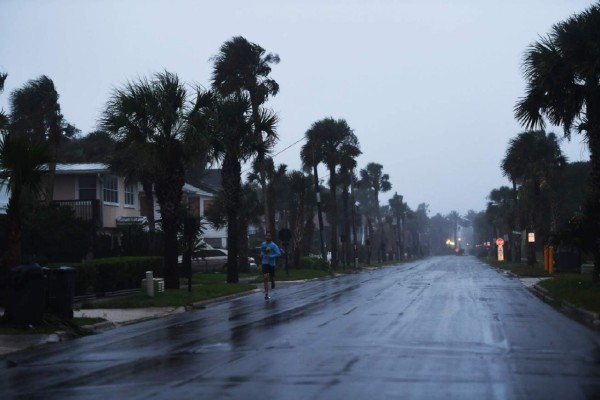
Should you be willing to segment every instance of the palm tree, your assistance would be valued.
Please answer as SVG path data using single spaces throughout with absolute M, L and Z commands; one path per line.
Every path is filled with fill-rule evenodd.
M 147 105 L 146 97 L 151 95 L 152 90 L 151 85 L 147 80 L 135 82 L 129 82 L 122 88 L 115 90 L 104 114 L 102 122 L 104 129 L 111 133 L 116 142 L 114 153 L 108 157 L 108 163 L 111 169 L 133 182 L 138 180 L 142 185 L 146 206 L 149 229 L 151 238 L 149 246 L 153 246 L 153 238 L 155 229 L 154 206 L 154 192 L 155 170 L 161 167 L 155 164 L 155 129 L 153 125 L 154 117 L 149 115 L 150 109 Z
M 0 183 L 10 194 L 7 210 L 7 249 L 6 262 L 0 264 L 4 269 L 0 275 L 7 276 L 10 269 L 18 265 L 21 261 L 21 232 L 22 206 L 27 196 L 35 197 L 41 195 L 44 190 L 43 182 L 47 172 L 46 166 L 52 159 L 46 142 L 35 141 L 31 137 L 18 135 L 4 131 L 0 140 Z M 4 303 L 7 311 L 6 318 L 10 320 L 10 294 L 9 289 L 5 291 Z
M 396 231 L 397 244 L 396 242 L 397 250 L 397 259 L 400 260 L 404 259 L 404 240 L 403 242 L 404 232 L 405 218 L 407 214 L 409 209 L 407 203 L 403 202 L 403 196 L 397 194 L 397 191 L 392 198 L 388 200 L 389 207 L 390 207 L 392 216 L 396 218 Z
M 310 177 L 305 175 L 302 171 L 292 171 L 288 173 L 288 179 L 290 186 L 290 197 L 289 201 L 291 230 L 292 232 L 291 251 L 293 255 L 293 262 L 294 268 L 300 268 L 300 259 L 302 244 L 304 237 L 304 226 L 306 203 L 310 191 L 311 185 Z
M 361 185 L 370 189 L 372 193 L 374 206 L 376 223 L 378 224 L 378 240 L 379 244 L 378 253 L 378 261 L 381 262 L 384 256 L 385 247 L 383 229 L 383 222 L 381 218 L 379 206 L 379 193 L 391 190 L 391 184 L 389 181 L 389 174 L 382 174 L 383 168 L 381 164 L 370 162 L 365 168 L 360 170 L 361 181 Z
M 342 148 L 339 155 L 340 157 L 339 170 L 338 172 L 342 189 L 343 217 L 344 217 L 343 232 L 344 241 L 343 245 L 344 251 L 344 258 L 347 266 L 349 264 L 351 257 L 350 253 L 350 229 L 351 225 L 350 217 L 351 213 L 350 206 L 350 187 L 355 182 L 356 178 L 354 171 L 357 165 L 356 158 L 362 153 L 358 147 L 345 145 Z
M 600 65 L 597 54 L 600 47 L 600 3 L 596 3 L 581 13 L 571 16 L 566 20 L 554 25 L 549 35 L 534 43 L 526 50 L 523 65 L 523 73 L 527 83 L 525 96 L 518 101 L 515 107 L 515 114 L 520 123 L 528 129 L 545 128 L 545 117 L 554 125 L 563 125 L 565 137 L 570 138 L 573 128 L 584 135 L 590 150 L 591 172 L 591 193 L 588 207 L 591 215 L 600 215 L 600 81 Z M 595 282 L 600 282 L 600 240 L 593 250 L 595 263 L 593 278 Z M 596 228 L 596 237 L 600 237 L 600 218 L 596 217 L 594 224 Z
M 255 138 L 259 143 L 259 150 L 256 156 L 256 161 L 259 173 L 264 202 L 265 229 L 269 229 L 273 226 L 270 218 L 272 214 L 268 209 L 273 206 L 268 203 L 266 168 L 265 161 L 267 155 L 275 143 L 277 136 L 273 135 L 263 136 L 264 132 L 259 130 L 260 120 L 266 118 L 261 113 L 261 107 L 267 100 L 269 96 L 275 96 L 279 90 L 278 82 L 268 77 L 271 71 L 271 64 L 277 64 L 280 60 L 277 54 L 268 53 L 260 46 L 240 36 L 236 36 L 222 45 L 219 54 L 213 57 L 214 63 L 212 78 L 212 87 L 222 96 L 227 96 L 235 93 L 239 95 L 244 93 L 248 95 L 251 106 L 251 113 L 255 129 L 254 134 Z
M 103 128 L 111 134 L 118 144 L 125 147 L 129 144 L 138 145 L 137 149 L 143 154 L 136 158 L 141 163 L 137 172 L 137 177 L 141 178 L 142 172 L 150 174 L 160 209 L 162 230 L 164 234 L 165 284 L 167 288 L 179 288 L 177 261 L 178 252 L 177 235 L 180 227 L 182 188 L 184 184 L 184 164 L 187 157 L 204 152 L 202 137 L 197 124 L 198 104 L 203 99 L 200 90 L 196 92 L 196 102 L 190 104 L 185 86 L 181 83 L 176 75 L 166 71 L 153 75 L 152 80 L 144 79 L 129 83 L 122 89 L 115 90 L 105 108 L 101 122 Z
M 199 114 L 204 116 L 204 126 L 209 138 L 211 159 L 222 163 L 223 191 L 227 216 L 228 249 L 227 278 L 227 283 L 237 283 L 239 279 L 237 266 L 238 262 L 239 246 L 239 215 L 242 202 L 241 165 L 264 150 L 264 142 L 257 142 L 254 134 L 258 131 L 268 137 L 272 137 L 276 135 L 277 116 L 265 110 L 259 110 L 260 119 L 256 128 L 254 124 L 255 120 L 252 115 L 249 97 L 245 95 L 235 94 L 224 97 L 214 92 L 199 109 Z
M 556 135 L 552 133 L 547 134 L 543 130 L 539 131 L 530 131 L 521 133 L 515 138 L 511 139 L 502 163 L 502 169 L 505 175 L 509 177 L 513 185 L 514 218 L 509 227 L 510 243 L 513 243 L 512 236 L 512 230 L 519 226 L 519 207 L 526 211 L 528 216 L 528 226 L 531 231 L 535 230 L 538 225 L 537 217 L 540 200 L 540 193 L 545 190 L 548 194 L 550 209 L 550 233 L 553 238 L 557 233 L 558 205 L 555 187 L 559 172 L 566 163 L 566 159 L 562 153 Z M 520 186 L 522 197 L 517 195 L 517 185 Z M 534 262 L 533 258 L 530 262 Z
M 60 105 L 58 101 L 59 97 L 53 82 L 49 77 L 43 75 L 37 79 L 28 81 L 23 87 L 12 92 L 10 96 L 10 103 L 11 107 L 10 122 L 11 129 L 15 134 L 30 136 L 35 140 L 42 142 L 47 141 L 51 148 L 53 161 L 49 165 L 49 172 L 45 196 L 47 201 L 52 200 L 54 177 L 59 148 L 66 137 L 72 137 L 78 132 L 76 128 L 66 122 L 61 112 Z
M 267 198 L 263 200 L 263 205 L 265 202 L 269 204 L 268 210 L 270 214 L 266 220 L 270 223 L 266 226 L 266 230 L 274 233 L 278 231 L 275 223 L 277 211 L 281 213 L 286 213 L 280 206 L 284 203 L 283 199 L 287 197 L 285 192 L 284 194 L 287 169 L 287 165 L 281 164 L 276 167 L 272 158 L 268 157 L 260 162 L 257 158 L 253 164 L 253 172 L 248 175 L 248 181 L 256 181 L 261 185 L 261 173 L 260 168 L 262 167 L 265 173 L 267 188 Z M 285 224 L 285 219 L 280 214 L 280 223 Z
M 334 270 L 337 266 L 337 253 L 338 223 L 336 194 L 337 184 L 337 173 L 336 168 L 341 162 L 341 157 L 343 153 L 350 154 L 360 152 L 358 139 L 344 119 L 335 120 L 330 117 L 318 121 L 312 124 L 311 128 L 305 133 L 306 141 L 305 145 L 301 148 L 301 158 L 304 166 L 314 165 L 314 163 L 323 163 L 327 166 L 329 173 L 329 185 L 331 194 L 330 203 L 331 237 L 331 265 Z
M 507 186 L 503 186 L 497 189 L 493 189 L 488 196 L 489 201 L 486 210 L 486 215 L 490 224 L 494 230 L 493 234 L 497 238 L 509 229 L 512 223 L 512 214 L 514 211 L 514 204 L 512 200 L 512 190 Z

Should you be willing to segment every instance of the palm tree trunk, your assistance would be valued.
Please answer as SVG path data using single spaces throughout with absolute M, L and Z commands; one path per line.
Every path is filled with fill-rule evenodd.
M 228 245 L 227 272 L 227 283 L 238 283 L 239 279 L 237 266 L 238 262 L 238 248 L 239 240 L 238 236 L 239 232 L 238 225 L 238 210 L 241 204 L 241 165 L 238 160 L 226 155 L 223 162 L 222 172 L 223 174 L 223 189 L 226 201 L 227 223 Z
M 177 155 L 179 151 L 179 147 L 172 143 L 170 147 L 167 147 L 164 156 L 167 159 L 161 164 L 170 167 L 157 176 L 156 183 L 156 195 L 160 205 L 162 225 L 164 236 L 165 287 L 171 289 L 179 289 L 178 252 L 177 234 L 180 224 L 180 215 L 182 192 L 181 188 L 184 186 L 184 169 Z
M 338 261 L 338 245 L 337 206 L 336 185 L 337 183 L 335 165 L 329 167 L 330 175 L 330 189 L 331 219 L 331 267 L 334 271 L 337 267 Z
M 302 253 L 304 256 L 308 256 L 312 251 L 312 247 L 313 237 L 315 229 L 314 218 L 314 213 L 310 213 L 305 221 L 304 227 Z
M 304 204 L 305 200 L 304 193 L 300 194 L 299 204 L 296 217 L 293 223 L 293 238 L 292 242 L 293 260 L 293 264 L 296 269 L 300 268 L 300 261 L 301 249 L 303 241 L 303 233 L 304 211 Z
M 350 252 L 350 222 L 349 199 L 349 195 L 348 186 L 344 185 L 342 194 L 344 213 L 344 241 L 343 245 L 344 257 L 345 266 L 349 266 L 351 257 Z

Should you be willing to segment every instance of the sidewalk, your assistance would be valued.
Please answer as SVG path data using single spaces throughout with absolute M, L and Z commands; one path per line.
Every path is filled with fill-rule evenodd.
M 152 307 L 154 308 L 134 309 L 94 309 L 74 310 L 74 317 L 104 318 L 106 321 L 82 327 L 95 332 L 100 332 L 106 330 L 129 324 L 185 312 L 185 307 Z M 72 339 L 71 335 L 67 332 L 63 331 L 47 334 L 30 334 L 10 335 L 0 334 L 0 357 L 13 352 L 50 343 L 54 343 L 66 341 Z

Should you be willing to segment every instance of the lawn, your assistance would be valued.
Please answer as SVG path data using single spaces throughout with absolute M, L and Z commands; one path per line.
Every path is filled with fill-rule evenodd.
M 482 260 L 492 266 L 509 271 L 521 277 L 547 277 L 552 279 L 545 279 L 537 284 L 547 290 L 550 294 L 559 304 L 566 301 L 576 306 L 593 312 L 600 313 L 600 283 L 593 283 L 591 274 L 568 274 L 562 273 L 550 274 L 543 269 L 543 265 L 538 264 L 533 266 L 508 262 L 501 262 L 494 260 Z

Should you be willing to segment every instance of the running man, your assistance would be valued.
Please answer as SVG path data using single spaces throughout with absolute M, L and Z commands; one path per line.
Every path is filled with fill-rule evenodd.
M 269 279 L 271 282 L 271 288 L 274 289 L 275 285 L 275 267 L 277 260 L 281 255 L 280 249 L 272 240 L 272 235 L 270 231 L 266 231 L 265 240 L 261 245 L 261 258 L 264 288 L 265 294 L 265 300 L 270 299 L 269 294 Z

